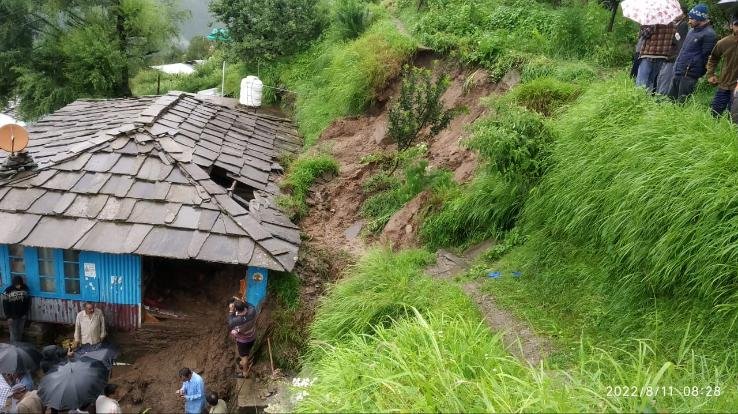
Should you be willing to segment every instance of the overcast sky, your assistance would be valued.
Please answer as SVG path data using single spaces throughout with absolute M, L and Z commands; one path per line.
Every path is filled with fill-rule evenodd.
M 193 36 L 200 35 L 208 35 L 212 29 L 207 25 L 214 20 L 208 11 L 209 0 L 180 0 L 180 8 L 191 11 L 192 17 L 187 21 L 183 22 L 181 29 L 181 37 L 188 43 Z

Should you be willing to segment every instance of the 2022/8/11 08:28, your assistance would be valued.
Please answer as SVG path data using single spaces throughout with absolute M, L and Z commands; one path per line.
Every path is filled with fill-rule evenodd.
M 718 384 L 714 386 L 620 386 L 606 386 L 607 397 L 616 398 L 648 397 L 671 396 L 698 397 L 719 397 L 721 394 L 721 388 Z

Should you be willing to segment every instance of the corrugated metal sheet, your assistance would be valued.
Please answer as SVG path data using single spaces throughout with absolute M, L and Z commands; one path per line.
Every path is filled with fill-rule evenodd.
M 95 263 L 98 295 L 94 300 L 114 304 L 137 305 L 141 302 L 141 256 L 108 254 L 92 252 L 82 252 L 80 260 L 86 262 Z M 86 283 L 91 283 L 92 279 L 84 278 Z
M 81 311 L 83 307 L 84 301 L 34 297 L 32 298 L 31 321 L 70 324 L 74 324 L 77 313 Z M 134 330 L 140 326 L 139 305 L 131 305 L 104 303 L 95 303 L 96 307 L 102 309 L 104 313 L 107 327 L 128 331 Z M 0 306 L 0 314 L 5 317 Z

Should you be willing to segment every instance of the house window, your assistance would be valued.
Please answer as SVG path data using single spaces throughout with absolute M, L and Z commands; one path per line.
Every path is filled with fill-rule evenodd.
M 48 248 L 37 248 L 40 286 L 41 292 L 48 293 L 56 293 L 56 275 L 55 264 L 54 249 Z
M 65 293 L 70 294 L 80 294 L 80 270 L 79 251 L 69 250 L 63 250 L 64 287 Z
M 11 278 L 14 276 L 22 276 L 25 281 L 26 271 L 26 265 L 24 255 L 24 247 L 20 245 L 9 245 L 8 248 L 9 252 L 10 266 L 10 272 Z

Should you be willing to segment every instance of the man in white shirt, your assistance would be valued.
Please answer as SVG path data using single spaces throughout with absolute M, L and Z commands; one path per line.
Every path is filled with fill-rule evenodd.
M 104 391 L 104 395 L 100 395 L 97 399 L 95 404 L 96 412 L 98 414 L 121 414 L 122 412 L 118 402 L 115 398 L 116 392 L 118 388 L 116 384 L 109 383 L 105 386 Z
M 84 309 L 77 314 L 75 323 L 74 342 L 74 347 L 89 345 L 91 348 L 99 344 L 106 338 L 106 332 L 104 316 L 101 310 L 96 308 L 91 302 L 84 302 Z

